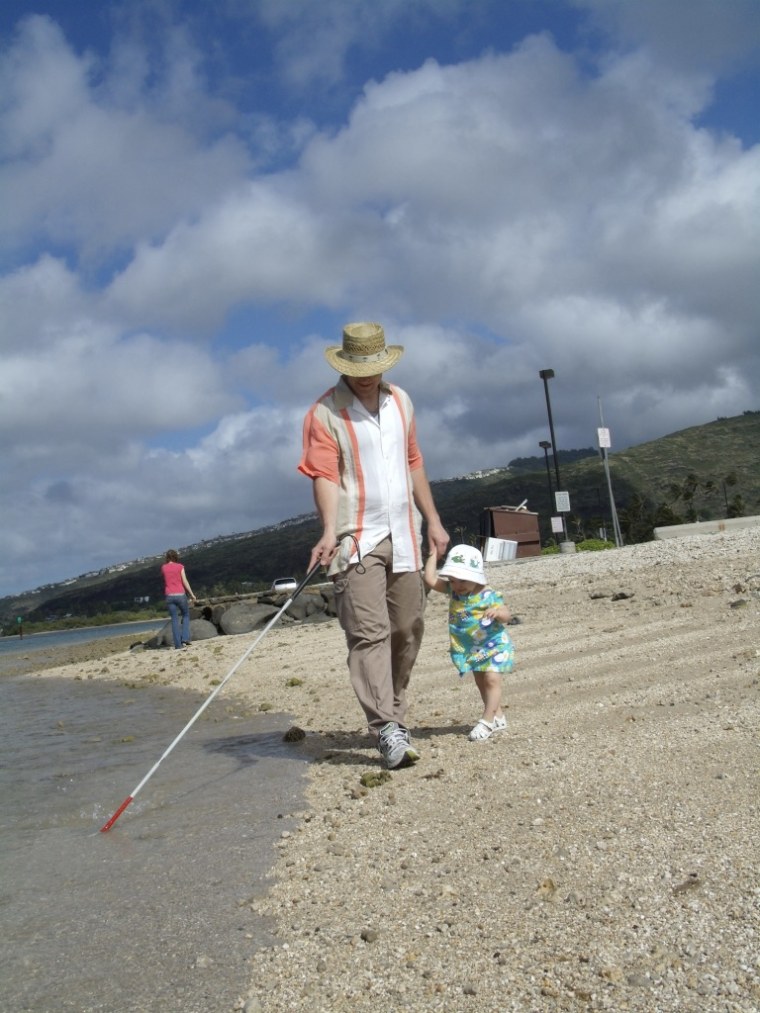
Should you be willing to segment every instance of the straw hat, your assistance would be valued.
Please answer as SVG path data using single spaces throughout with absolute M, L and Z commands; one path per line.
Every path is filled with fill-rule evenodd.
M 384 331 L 381 325 L 371 322 L 359 322 L 345 325 L 342 334 L 343 341 L 342 346 L 329 346 L 324 353 L 329 364 L 341 374 L 356 377 L 372 376 L 382 373 L 397 363 L 404 351 L 403 345 L 386 345 Z
M 482 553 L 472 546 L 461 544 L 454 546 L 449 552 L 445 563 L 438 576 L 442 578 L 451 577 L 484 585 L 486 581 Z

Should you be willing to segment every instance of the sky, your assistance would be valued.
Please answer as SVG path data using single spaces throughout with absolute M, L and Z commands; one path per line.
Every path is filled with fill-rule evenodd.
M 0 597 L 221 535 L 253 530 L 313 511 L 310 482 L 297 472 L 303 418 L 311 403 L 338 379 L 322 354 L 350 320 L 377 320 L 406 353 L 387 378 L 411 392 L 428 475 L 433 481 L 505 465 L 514 457 L 538 455 L 549 428 L 541 369 L 555 370 L 549 388 L 558 449 L 596 446 L 600 407 L 615 450 L 760 406 L 760 9 L 758 0 L 222 0 L 4 1 L 0 19 Z

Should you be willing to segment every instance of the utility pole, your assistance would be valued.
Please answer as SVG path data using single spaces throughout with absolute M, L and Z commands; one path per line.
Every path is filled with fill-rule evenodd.
M 609 430 L 604 427 L 601 399 L 598 395 L 599 422 L 598 437 L 599 447 L 605 471 L 616 547 L 620 547 L 624 544 L 620 527 L 613 493 L 607 452 L 611 444 Z

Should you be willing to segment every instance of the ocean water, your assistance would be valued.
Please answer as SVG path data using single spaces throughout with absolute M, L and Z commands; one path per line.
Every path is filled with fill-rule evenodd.
M 109 637 L 127 635 L 133 632 L 136 641 L 144 638 L 145 634 L 157 632 L 167 623 L 167 619 L 161 619 L 94 627 L 85 627 L 69 630 L 59 630 L 25 635 L 21 638 L 16 635 L 0 636 L 0 660 L 14 654 L 31 652 L 37 650 L 51 649 L 89 642 Z
M 240 714 L 233 700 L 218 696 L 170 754 L 107 833 L 99 832 L 201 705 L 206 697 L 166 687 L 135 689 L 92 681 L 7 677 L 0 680 L 0 798 L 0 915 L 3 939 L 0 951 L 0 1009 L 10 1011 L 101 1013 L 228 1013 L 249 984 L 247 961 L 256 948 L 274 943 L 270 926 L 251 911 L 250 902 L 265 891 L 281 833 L 297 826 L 308 762 L 297 745 L 282 741 L 290 722 L 286 715 Z

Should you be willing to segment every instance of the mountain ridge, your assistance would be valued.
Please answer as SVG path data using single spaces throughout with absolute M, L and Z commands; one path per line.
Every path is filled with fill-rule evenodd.
M 615 502 L 626 542 L 647 541 L 655 524 L 679 523 L 683 520 L 760 512 L 760 412 L 746 411 L 741 415 L 718 419 L 609 454 L 608 458 Z M 304 514 L 251 531 L 219 536 L 183 547 L 180 551 L 197 594 L 204 595 L 262 590 L 275 578 L 287 574 L 302 575 L 320 527 L 315 514 Z M 158 568 L 163 560 L 163 551 L 0 599 L 0 622 L 20 614 L 33 621 L 65 614 L 89 616 L 134 608 L 140 598 L 163 604 Z M 519 458 L 518 470 L 490 469 L 468 476 L 431 482 L 439 512 L 453 540 L 476 542 L 485 507 L 526 503 L 539 517 L 542 541 L 551 538 L 549 485 L 556 485 L 553 462 L 548 475 L 544 456 L 536 457 L 534 470 L 529 470 L 531 458 Z M 559 452 L 562 484 L 570 496 L 568 535 L 576 540 L 597 536 L 600 527 L 612 532 L 608 490 L 600 456 L 593 450 Z

